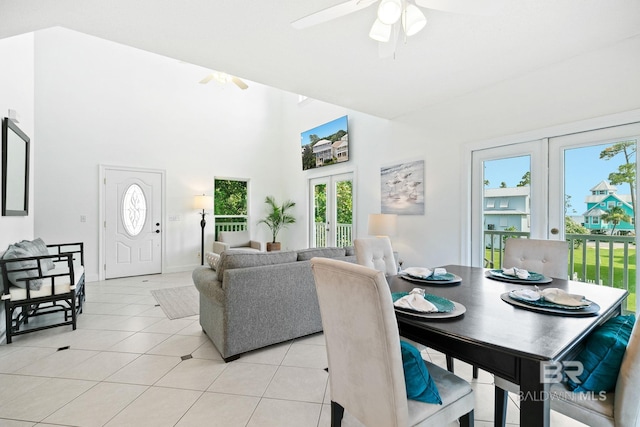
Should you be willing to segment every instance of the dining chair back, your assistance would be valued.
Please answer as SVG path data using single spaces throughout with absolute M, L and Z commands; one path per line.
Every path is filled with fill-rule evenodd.
M 393 275 L 397 274 L 397 266 L 390 239 L 387 237 L 377 237 L 375 238 L 362 238 L 354 240 L 354 245 L 357 263 L 364 266 L 383 272 L 387 275 Z
M 374 269 L 343 261 L 325 258 L 312 258 L 311 263 L 317 291 L 327 351 L 331 405 L 331 427 L 340 426 L 345 411 L 365 425 L 371 427 L 414 426 L 425 422 L 429 425 L 445 425 L 460 417 L 462 426 L 473 425 L 474 392 L 468 383 L 447 371 L 425 361 L 427 368 L 439 389 L 442 405 L 425 403 L 407 399 L 399 334 L 391 295 L 383 273 Z
M 568 279 L 568 244 L 566 241 L 508 238 L 505 242 L 504 259 L 503 257 L 502 268 L 509 268 L 516 267 L 539 273 L 552 278 Z

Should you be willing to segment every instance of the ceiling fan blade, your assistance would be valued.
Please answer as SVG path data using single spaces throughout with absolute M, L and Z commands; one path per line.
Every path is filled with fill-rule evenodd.
M 350 0 L 325 9 L 299 19 L 290 24 L 296 29 L 302 29 L 317 25 L 349 14 L 365 8 L 377 2 L 377 0 Z
M 503 4 L 503 0 L 415 0 L 416 5 L 425 8 L 447 12 L 485 16 L 489 16 L 495 14 Z
M 248 85 L 238 77 L 232 76 L 231 79 L 233 83 L 237 85 L 240 89 L 244 90 L 248 88 Z
M 214 79 L 214 74 L 212 73 L 208 75 L 199 82 L 201 84 L 205 84 L 209 82 L 213 79 Z

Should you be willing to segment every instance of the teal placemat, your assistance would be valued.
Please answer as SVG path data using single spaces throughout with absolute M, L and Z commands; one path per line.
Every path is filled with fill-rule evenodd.
M 525 279 L 520 278 L 514 275 L 509 275 L 504 273 L 502 269 L 498 269 L 494 270 L 490 270 L 490 274 L 499 277 L 506 279 L 513 280 L 537 281 L 539 281 L 546 279 L 544 275 L 534 272 L 529 271 L 529 277 Z

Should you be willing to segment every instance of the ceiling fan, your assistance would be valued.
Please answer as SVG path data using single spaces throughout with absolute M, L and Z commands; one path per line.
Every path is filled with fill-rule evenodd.
M 427 20 L 419 7 L 447 12 L 484 15 L 489 15 L 495 12 L 498 5 L 499 0 L 414 0 L 415 4 L 407 0 L 349 0 L 336 5 L 319 11 L 299 19 L 290 24 L 296 29 L 303 29 L 330 21 L 366 8 L 378 2 L 377 16 L 368 35 L 373 39 L 383 43 L 396 40 L 400 28 L 396 25 L 400 22 L 405 36 L 415 35 L 425 27 Z
M 202 79 L 199 83 L 204 84 L 208 83 L 212 80 L 215 80 L 220 83 L 224 84 L 232 82 L 238 87 L 243 90 L 247 89 L 248 85 L 244 81 L 237 77 L 230 75 L 226 73 L 217 71 L 214 71 Z

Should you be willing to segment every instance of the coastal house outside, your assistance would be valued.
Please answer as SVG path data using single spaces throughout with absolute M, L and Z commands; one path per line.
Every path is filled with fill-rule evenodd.
M 607 234 L 613 229 L 614 224 L 601 219 L 602 215 L 606 214 L 610 209 L 616 206 L 622 208 L 627 215 L 631 218 L 631 222 L 621 221 L 615 225 L 615 234 L 627 234 L 634 231 L 634 211 L 631 202 L 631 196 L 627 194 L 617 194 L 617 187 L 603 180 L 591 189 L 591 195 L 586 196 L 587 211 L 583 214 L 584 218 L 583 226 L 588 229 L 592 233 L 603 234 Z

